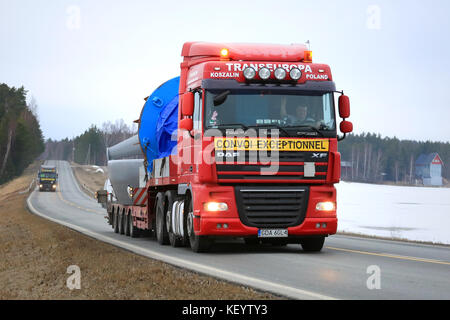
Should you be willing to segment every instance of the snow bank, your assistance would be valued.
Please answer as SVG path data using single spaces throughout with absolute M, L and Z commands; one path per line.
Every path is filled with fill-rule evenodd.
M 338 232 L 348 232 L 374 236 L 439 243 L 450 244 L 450 188 L 433 188 L 378 185 L 346 182 L 341 182 L 336 185 L 338 206 Z

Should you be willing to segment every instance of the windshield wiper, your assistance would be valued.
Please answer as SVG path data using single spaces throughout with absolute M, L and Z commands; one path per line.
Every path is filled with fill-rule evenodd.
M 317 128 L 313 126 L 309 125 L 298 125 L 296 126 L 287 126 L 290 128 L 301 129 L 305 128 L 307 129 L 311 129 L 318 134 L 323 137 L 323 133 Z M 299 132 L 303 134 L 307 134 L 307 132 Z M 299 133 L 298 131 L 297 134 L 299 134 Z
M 250 128 L 245 125 L 240 123 L 233 123 L 229 124 L 223 124 L 215 125 L 215 127 L 220 128 L 225 128 L 229 126 L 239 126 L 245 129 L 246 130 L 247 130 Z
M 319 128 L 317 128 L 321 130 L 325 130 L 329 131 L 333 129 L 331 128 L 327 125 L 324 123 L 320 123 Z
M 252 127 L 259 128 L 268 127 L 272 127 L 276 128 L 284 133 L 285 135 L 290 136 L 289 132 L 282 127 L 278 125 L 274 124 L 263 124 L 261 125 L 252 125 L 248 127 Z

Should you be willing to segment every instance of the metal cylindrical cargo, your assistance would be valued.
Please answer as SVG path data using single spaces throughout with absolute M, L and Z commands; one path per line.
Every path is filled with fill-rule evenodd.
M 144 163 L 142 159 L 132 159 L 128 160 L 114 160 L 108 161 L 108 166 L 109 178 L 117 200 L 120 204 L 127 205 L 132 205 L 134 200 L 129 196 L 128 191 L 128 186 L 135 188 L 142 186 L 143 181 L 145 173 Z
M 111 147 L 107 148 L 107 157 L 108 161 L 111 160 L 116 160 L 125 158 L 136 157 L 142 158 L 145 156 L 143 155 L 139 140 L 138 135 L 135 135 Z

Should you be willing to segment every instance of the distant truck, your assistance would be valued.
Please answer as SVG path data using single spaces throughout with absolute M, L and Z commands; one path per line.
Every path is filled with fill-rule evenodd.
M 38 175 L 38 179 L 39 191 L 56 191 L 58 175 L 57 170 L 55 166 L 42 165 L 40 168 Z

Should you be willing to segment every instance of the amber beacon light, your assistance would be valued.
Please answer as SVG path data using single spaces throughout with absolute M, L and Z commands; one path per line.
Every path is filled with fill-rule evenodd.
M 222 50 L 221 48 L 220 54 L 222 59 L 228 59 L 229 57 L 229 50 L 227 48 L 223 48 Z
M 312 61 L 312 51 L 311 51 L 307 50 L 309 51 L 304 51 L 304 62 L 308 62 L 311 63 Z

